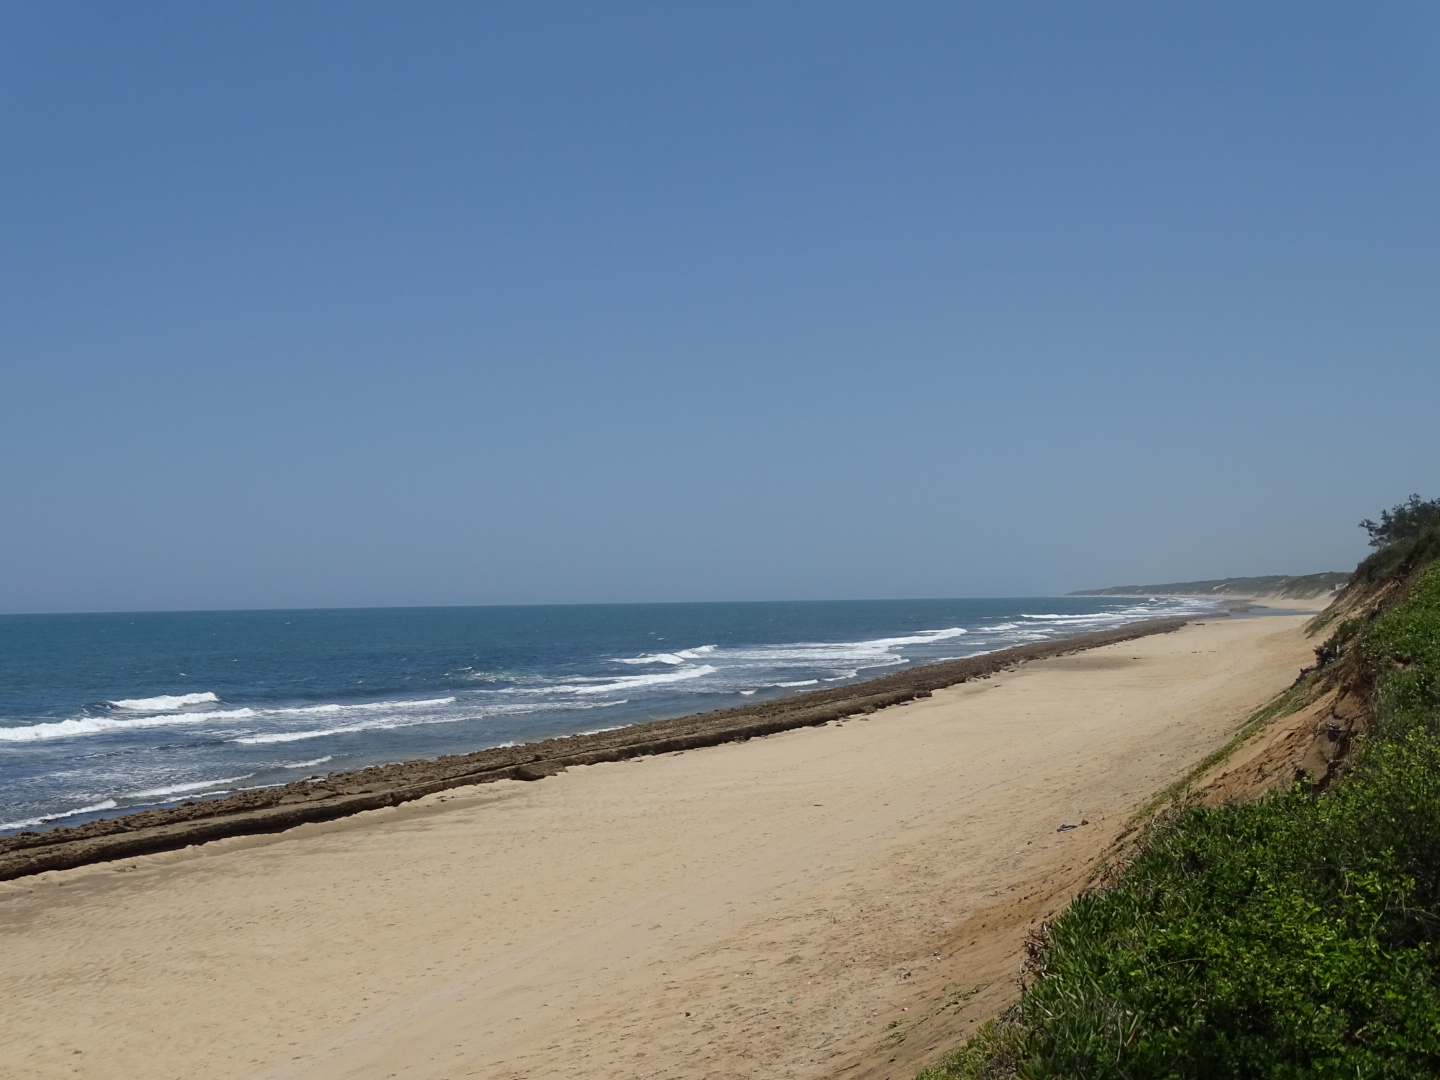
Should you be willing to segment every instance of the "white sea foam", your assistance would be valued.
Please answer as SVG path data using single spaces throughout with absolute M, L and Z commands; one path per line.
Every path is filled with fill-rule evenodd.
M 166 714 L 128 719 L 101 717 L 85 717 L 18 727 L 0 727 L 0 742 L 28 742 L 97 734 L 117 730 L 129 730 L 203 722 L 212 718 L 214 714 L 196 713 L 192 714 Z
M 1042 623 L 1079 625 L 1089 623 L 1124 623 L 1169 614 L 1188 614 L 1214 610 L 1214 605 L 1202 600 L 1197 604 L 1166 605 L 1162 608 L 1143 606 L 1086 614 L 1058 614 L 1054 613 L 1022 614 L 1018 618 Z
M 424 725 L 450 723 L 489 718 L 498 715 L 528 714 L 544 710 L 587 709 L 622 704 L 623 700 L 612 702 L 575 702 L 540 704 L 490 705 L 480 709 L 459 712 L 383 718 L 360 723 L 317 729 L 251 734 L 235 737 L 229 741 L 242 745 L 264 745 L 294 742 L 336 735 L 370 731 L 389 730 Z M 435 699 L 443 701 L 452 701 L 455 699 Z
M 856 644 L 860 646 L 874 647 L 878 646 L 888 648 L 905 645 L 918 644 L 925 644 L 957 637 L 968 633 L 967 629 L 956 627 L 931 631 L 923 631 L 910 636 L 874 639 Z
M 545 696 L 607 694 L 665 688 L 688 682 L 692 691 L 703 693 L 753 693 L 757 685 L 793 688 L 855 678 L 866 668 L 903 665 L 910 661 L 899 653 L 906 646 L 925 646 L 961 637 L 969 631 L 957 626 L 883 638 L 835 642 L 794 642 L 740 646 L 706 645 L 677 651 L 613 658 L 614 663 L 671 669 L 631 677 L 573 676 L 555 679 L 537 678 L 491 692 L 510 695 Z M 801 677 L 786 677 L 789 672 Z
M 319 705 L 286 707 L 264 709 L 244 708 L 233 710 L 218 710 L 199 714 L 198 718 L 210 720 L 218 719 L 296 717 L 311 715 L 341 715 L 353 713 L 369 713 L 437 707 L 456 703 L 457 698 L 451 697 L 416 700 L 400 700 L 347 704 L 328 703 Z
M 118 804 L 112 799 L 106 799 L 99 803 L 58 813 L 25 820 L 0 824 L 0 831 L 23 828 L 48 824 L 66 818 L 115 808 Z
M 1037 621 L 1064 623 L 1107 621 L 1115 621 L 1126 617 L 1118 612 L 1101 613 L 1074 615 L 1048 614 L 1021 614 L 1020 618 Z
M 265 710 L 266 716 L 287 716 L 320 715 L 390 711 L 402 709 L 431 708 L 455 703 L 456 699 L 453 695 L 448 697 L 416 700 L 397 700 L 344 705 L 338 704 L 328 704 Z
M 383 724 L 379 723 L 360 724 L 324 729 L 250 735 L 235 738 L 231 741 L 240 745 L 264 745 L 293 742 L 341 734 L 345 734 L 380 728 L 394 728 L 412 725 L 404 723 Z
M 708 655 L 718 648 L 712 644 L 671 653 L 644 654 L 638 657 L 628 658 L 616 658 L 612 662 L 634 665 L 645 665 L 659 663 L 671 665 L 677 665 Z
M 171 803 L 215 796 L 228 796 L 238 789 L 230 788 L 217 790 L 207 791 L 192 791 L 187 793 L 175 795 L 159 800 L 164 803 Z M 242 788 L 237 790 L 254 790 L 265 787 L 284 786 L 282 785 L 261 785 L 256 788 Z
M 515 692 L 547 692 L 581 694 L 605 694 L 630 691 L 647 687 L 689 681 L 713 674 L 719 669 L 710 665 L 699 665 L 670 672 L 632 676 L 623 676 L 611 679 L 597 680 L 576 678 L 545 687 L 527 688 L 516 688 Z
M 128 717 L 81 717 L 32 725 L 0 728 L 0 742 L 30 742 L 184 724 L 206 723 L 224 720 L 259 719 L 316 715 L 343 715 L 353 713 L 381 713 L 439 707 L 456 703 L 456 697 L 375 702 L 344 705 L 336 704 L 269 709 L 243 707 L 238 709 L 159 713 L 150 716 Z M 206 695 L 190 695 L 198 698 Z
M 227 778 L 209 779 L 200 781 L 183 783 L 129 793 L 124 798 L 142 799 L 174 795 L 187 792 L 192 793 L 202 788 L 236 784 L 254 775 L 251 773 L 240 776 Z
M 108 703 L 118 708 L 134 711 L 149 711 L 153 712 L 182 709 L 198 705 L 216 703 L 220 699 L 212 692 L 179 695 L 161 695 L 148 698 L 115 700 Z
M 886 660 L 890 662 L 903 662 L 893 655 L 893 650 L 908 645 L 928 645 L 964 635 L 969 631 L 958 627 L 931 631 L 924 631 L 911 635 L 844 642 L 800 642 L 772 645 L 749 646 L 722 650 L 715 659 L 736 659 L 769 662 L 797 661 L 804 662 L 820 662 L 840 660 Z
M 331 703 L 307 706 L 295 706 L 257 709 L 249 708 L 213 711 L 203 714 L 206 718 L 291 717 L 313 715 L 342 715 L 356 713 L 363 714 L 422 708 L 433 708 L 453 704 L 458 700 L 453 696 L 425 699 L 405 699 L 347 704 Z

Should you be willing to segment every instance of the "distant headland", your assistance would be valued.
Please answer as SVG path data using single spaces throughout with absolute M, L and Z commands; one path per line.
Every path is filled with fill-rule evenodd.
M 1301 576 L 1279 575 L 1231 578 L 1147 585 L 1127 585 L 1077 591 L 1066 594 L 1072 596 L 1225 596 L 1255 598 L 1309 599 L 1329 596 L 1345 586 L 1352 574 L 1340 572 L 1323 572 Z

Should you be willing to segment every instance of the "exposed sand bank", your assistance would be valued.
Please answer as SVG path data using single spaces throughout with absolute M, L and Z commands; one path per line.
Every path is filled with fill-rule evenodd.
M 269 836 L 249 837 L 0 883 L 0 1076 L 411 1078 L 906 1077 L 1012 995 L 1020 940 L 1033 921 L 1063 905 L 1134 806 L 1212 748 L 1312 658 L 1301 615 L 1212 622 L 1019 668 L 858 719 L 678 754 L 587 766 L 535 783 L 500 781 Z

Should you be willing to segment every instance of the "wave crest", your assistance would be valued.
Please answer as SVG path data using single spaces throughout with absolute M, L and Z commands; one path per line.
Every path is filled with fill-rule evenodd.
M 106 799 L 101 802 L 91 805 L 43 816 L 25 820 L 0 824 L 0 831 L 24 828 L 48 824 L 63 819 L 89 813 L 117 808 L 118 803 L 113 799 Z
M 108 702 L 111 706 L 131 711 L 171 711 L 200 705 L 218 703 L 219 699 L 213 691 L 180 695 L 160 695 L 148 698 L 122 699 Z

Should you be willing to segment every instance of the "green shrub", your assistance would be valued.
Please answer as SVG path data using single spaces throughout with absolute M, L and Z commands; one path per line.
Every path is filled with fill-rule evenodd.
M 1408 500 L 1382 513 L 1379 523 L 1367 518 L 1358 524 L 1369 533 L 1371 547 L 1383 548 L 1399 541 L 1414 538 L 1426 529 L 1440 524 L 1440 499 L 1423 501 L 1417 493 L 1410 496 Z
M 1422 528 L 1413 535 L 1398 539 L 1377 550 L 1358 565 L 1351 581 L 1360 583 L 1372 583 L 1395 577 L 1404 577 L 1417 568 L 1440 558 L 1440 525 L 1432 524 Z
M 1012 1016 L 1008 1015 L 996 1020 L 987 1021 L 963 1046 L 947 1055 L 938 1065 L 919 1074 L 916 1080 L 1000 1080 L 1014 1075 L 1014 1069 L 1027 1051 L 1027 1034 Z

